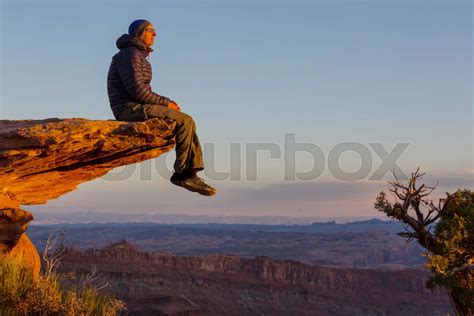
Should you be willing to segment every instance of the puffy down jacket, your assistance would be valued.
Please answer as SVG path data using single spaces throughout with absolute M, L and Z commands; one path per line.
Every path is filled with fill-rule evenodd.
M 110 106 L 116 119 L 125 108 L 131 108 L 139 104 L 155 104 L 167 106 L 170 99 L 153 92 L 150 85 L 152 78 L 152 69 L 150 64 L 146 58 L 149 54 L 153 50 L 140 41 L 137 37 L 125 34 L 117 39 L 116 43 L 117 47 L 120 51 L 113 56 L 109 69 L 107 79 L 107 89 Z

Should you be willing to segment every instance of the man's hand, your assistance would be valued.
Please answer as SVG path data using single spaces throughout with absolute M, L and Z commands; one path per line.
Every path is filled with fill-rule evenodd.
M 168 104 L 168 107 L 172 109 L 177 111 L 181 111 L 181 109 L 179 105 L 175 102 L 171 100 L 170 100 Z

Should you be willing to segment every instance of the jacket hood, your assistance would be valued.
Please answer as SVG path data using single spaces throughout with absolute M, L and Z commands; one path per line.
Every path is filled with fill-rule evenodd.
M 153 49 L 142 42 L 136 37 L 128 34 L 124 34 L 118 38 L 116 42 L 116 45 L 119 50 L 124 49 L 128 47 L 135 47 L 147 53 L 147 54 L 153 51 Z

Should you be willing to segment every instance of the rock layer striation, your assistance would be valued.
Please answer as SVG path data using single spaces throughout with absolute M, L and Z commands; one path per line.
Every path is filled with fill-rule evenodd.
M 72 191 L 81 183 L 95 179 L 104 175 L 114 168 L 154 158 L 171 149 L 174 145 L 174 122 L 157 119 L 151 119 L 144 122 L 129 122 L 94 120 L 79 118 L 64 119 L 52 118 L 41 120 L 0 120 L 0 253 L 10 253 L 17 246 L 28 247 L 21 251 L 17 248 L 15 252 L 31 253 L 34 261 L 39 262 L 38 254 L 25 234 L 28 224 L 34 218 L 31 213 L 21 209 L 21 205 L 43 204 L 50 200 Z

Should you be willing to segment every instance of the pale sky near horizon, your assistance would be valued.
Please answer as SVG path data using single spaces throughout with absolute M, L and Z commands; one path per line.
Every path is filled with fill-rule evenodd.
M 49 210 L 120 211 L 175 212 L 193 214 L 315 216 L 351 217 L 377 215 L 373 208 L 375 197 L 392 177 L 390 171 L 379 181 L 369 180 L 382 161 L 369 144 L 378 143 L 389 153 L 399 142 L 409 144 L 396 162 L 407 175 L 420 165 L 429 184 L 439 183 L 437 195 L 460 187 L 473 188 L 472 39 L 472 1 L 464 1 L 257 1 L 19 1 L 1 0 L 1 44 L 0 119 L 30 119 L 83 117 L 90 119 L 113 119 L 106 93 L 106 77 L 111 58 L 117 51 L 115 41 L 134 19 L 145 18 L 152 22 L 159 33 L 149 60 L 153 68 L 153 90 L 175 100 L 196 120 L 201 143 L 215 146 L 214 159 L 217 171 L 230 171 L 230 143 L 242 148 L 240 179 L 232 180 L 208 180 L 220 190 L 215 198 L 202 197 L 171 185 L 166 177 L 158 174 L 156 166 L 166 160 L 169 168 L 172 164 L 174 153 L 133 167 L 134 173 L 125 179 L 104 178 L 80 185 L 78 190 L 42 206 L 25 207 L 36 212 Z M 285 134 L 294 134 L 297 143 L 311 143 L 321 148 L 325 159 L 323 174 L 314 180 L 284 181 Z M 358 143 L 369 151 L 372 160 L 369 174 L 358 181 L 339 181 L 329 170 L 328 161 L 332 148 L 344 142 Z M 254 181 L 247 178 L 246 147 L 254 143 L 270 143 L 279 148 L 280 156 L 272 159 L 267 151 L 258 154 L 258 179 Z M 362 159 L 352 151 L 340 156 L 340 167 L 347 172 L 357 171 Z M 309 153 L 296 153 L 296 172 L 311 170 L 313 160 Z M 205 152 L 208 167 L 211 150 Z

